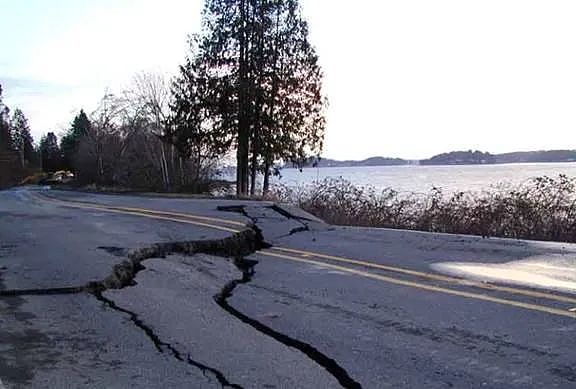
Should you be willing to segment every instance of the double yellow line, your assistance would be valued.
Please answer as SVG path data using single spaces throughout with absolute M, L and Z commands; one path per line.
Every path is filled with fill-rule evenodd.
M 183 213 L 170 212 L 130 207 L 109 206 L 101 204 L 63 200 L 52 197 L 37 194 L 30 192 L 31 196 L 39 200 L 67 207 L 85 209 L 90 209 L 113 213 L 125 214 L 143 217 L 186 224 L 191 224 L 203 227 L 235 233 L 239 232 L 247 226 L 243 223 L 226 219 L 214 218 Z M 233 228 L 232 226 L 241 228 Z
M 392 284 L 484 301 L 567 317 L 576 318 L 576 298 L 569 296 L 492 284 L 437 274 L 424 272 L 372 262 L 329 255 L 313 252 L 275 246 L 269 249 L 261 250 L 257 254 L 277 259 L 314 265 Z M 183 213 L 160 211 L 140 208 L 111 206 L 93 203 L 70 201 L 34 194 L 37 199 L 68 207 L 84 209 L 92 209 L 107 212 L 125 214 L 193 225 L 235 233 L 247 227 L 244 223 L 226 219 L 216 218 Z M 566 309 L 530 303 L 483 294 L 450 288 L 433 284 L 438 283 L 484 290 L 488 292 L 496 292 L 536 299 L 552 301 L 556 304 L 566 304 Z M 382 274 L 380 272 L 399 274 L 404 278 L 397 278 Z
M 303 252 L 307 254 L 296 256 L 291 256 L 271 251 L 290 252 L 300 252 L 295 250 L 276 247 L 271 250 L 264 250 L 259 253 L 269 256 L 298 262 L 311 264 L 393 284 L 468 298 L 511 306 L 568 317 L 576 318 L 576 313 L 569 308 L 576 306 L 576 298 L 516 288 L 500 286 L 428 273 L 414 271 L 407 269 L 382 265 L 375 263 L 325 255 L 316 253 Z M 470 292 L 398 278 L 392 277 L 316 260 L 307 257 L 314 257 L 326 259 L 341 263 L 352 264 L 372 269 L 377 269 L 397 273 L 414 275 L 420 278 L 431 280 L 438 280 L 460 286 L 466 286 L 542 299 L 557 301 L 572 304 L 565 310 L 547 306 L 500 298 L 484 294 Z

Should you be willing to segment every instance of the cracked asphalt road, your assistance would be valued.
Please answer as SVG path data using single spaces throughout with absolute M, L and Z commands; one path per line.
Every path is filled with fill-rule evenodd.
M 570 286 L 576 277 L 576 249 L 574 245 L 329 226 L 300 211 L 263 202 L 118 196 L 21 188 L 0 192 L 0 381 L 7 388 L 207 388 L 214 387 L 271 388 L 400 388 L 572 388 L 576 386 L 576 313 L 576 297 L 568 290 L 550 290 L 550 285 L 518 284 L 518 278 L 491 283 L 474 276 L 439 273 L 442 264 L 472 263 L 479 266 L 498 266 L 536 258 L 555 268 L 563 284 Z

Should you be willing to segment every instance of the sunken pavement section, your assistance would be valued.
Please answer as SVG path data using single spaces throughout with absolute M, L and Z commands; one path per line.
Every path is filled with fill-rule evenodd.
M 276 331 L 236 309 L 228 301 L 237 285 L 250 282 L 258 263 L 245 257 L 271 245 L 266 243 L 257 222 L 269 217 L 287 220 L 286 226 L 272 229 L 280 236 L 293 234 L 307 229 L 306 224 L 280 208 L 231 206 L 220 211 L 239 212 L 251 221 L 243 230 L 222 238 L 154 243 L 131 250 L 115 246 L 99 246 L 99 249 L 120 259 L 110 270 L 110 274 L 101 280 L 79 285 L 64 285 L 46 288 L 9 289 L 2 284 L 2 274 L 8 269 L 0 267 L 0 376 L 5 388 L 44 387 L 105 387 L 109 388 L 206 387 L 335 387 L 357 388 L 361 387 L 338 363 L 309 344 Z M 0 247 L 0 256 L 15 255 L 17 244 L 5 243 Z M 262 364 L 262 355 L 269 355 L 267 366 Z

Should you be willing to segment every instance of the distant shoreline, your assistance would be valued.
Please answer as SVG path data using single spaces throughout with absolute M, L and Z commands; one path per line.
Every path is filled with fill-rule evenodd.
M 379 166 L 456 166 L 483 165 L 523 164 L 532 163 L 563 163 L 576 162 L 576 150 L 553 150 L 505 153 L 499 154 L 493 154 L 485 152 L 468 150 L 469 151 L 457 151 L 446 153 L 436 155 L 428 159 L 416 160 L 408 160 L 399 158 L 379 157 L 372 157 L 362 160 L 338 160 L 323 158 L 309 163 L 305 168 L 310 167 L 356 167 Z M 295 168 L 295 167 L 287 165 L 283 168 Z
M 534 165 L 557 164 L 563 164 L 576 163 L 576 161 L 557 161 L 553 162 L 507 162 L 484 164 L 429 164 L 425 165 L 410 163 L 412 164 L 392 165 L 350 165 L 328 166 L 306 166 L 301 169 L 313 169 L 320 168 L 324 169 L 331 168 L 359 168 L 382 167 L 404 167 L 408 168 L 419 167 L 439 167 L 462 166 L 489 166 L 512 165 Z M 282 168 L 282 170 L 290 169 L 291 170 L 298 170 L 298 167 L 287 166 Z

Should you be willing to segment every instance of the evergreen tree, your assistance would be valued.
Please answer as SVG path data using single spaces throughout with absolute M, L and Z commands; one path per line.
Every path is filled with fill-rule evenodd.
M 64 136 L 62 137 L 60 146 L 63 160 L 62 163 L 64 169 L 72 171 L 75 171 L 74 166 L 74 157 L 78 150 L 79 144 L 82 137 L 87 135 L 89 132 L 91 124 L 85 112 L 82 109 L 79 114 L 75 116 L 70 128 Z
M 9 111 L 8 107 L 4 105 L 2 98 L 2 85 L 0 85 L 0 151 L 4 150 L 5 151 L 13 149 L 9 123 Z
M 48 172 L 54 172 L 60 170 L 62 166 L 62 156 L 60 148 L 59 149 L 57 138 L 53 132 L 49 132 L 46 136 L 42 137 L 39 148 L 41 156 L 42 167 L 43 171 Z
M 33 141 L 28 122 L 24 114 L 20 109 L 16 109 L 13 114 L 10 120 L 10 130 L 13 149 L 19 153 L 22 167 L 32 164 L 36 160 Z
M 264 175 L 264 193 L 268 188 L 272 165 L 277 161 L 291 162 L 300 166 L 311 156 L 318 156 L 322 150 L 325 124 L 324 112 L 327 102 L 322 93 L 322 73 L 315 50 L 308 40 L 308 28 L 300 13 L 298 1 L 294 0 L 267 1 L 268 7 L 263 7 L 260 26 L 262 30 L 261 46 L 256 64 L 255 74 L 260 74 L 258 90 L 262 103 L 256 106 L 256 113 L 260 120 L 255 120 L 255 127 L 252 132 L 253 140 L 251 145 L 252 159 L 252 178 L 259 169 Z M 254 178 L 252 184 L 252 192 L 254 187 Z M 262 162 L 258 166 L 258 158 Z
M 325 127 L 324 112 L 325 102 L 321 88 L 322 74 L 315 51 L 308 40 L 308 27 L 302 16 L 297 0 L 206 0 L 203 15 L 202 33 L 195 39 L 197 43 L 192 61 L 198 69 L 202 68 L 202 76 L 192 81 L 205 83 L 211 91 L 209 116 L 207 123 L 219 132 L 225 132 L 233 136 L 237 151 L 237 194 L 244 195 L 248 193 L 250 175 L 252 179 L 251 192 L 254 193 L 256 171 L 265 173 L 265 190 L 272 166 L 276 161 L 283 160 L 298 163 L 310 155 L 317 154 L 321 151 Z
M 217 94 L 217 90 L 210 85 L 202 63 L 196 58 L 187 58 L 186 63 L 180 67 L 180 72 L 173 82 L 171 90 L 172 100 L 170 107 L 172 113 L 167 128 L 167 133 L 164 138 L 174 145 L 182 157 L 189 158 L 199 167 L 203 162 L 221 156 L 229 150 L 233 138 L 224 121 L 218 119 L 218 107 L 222 98 Z

